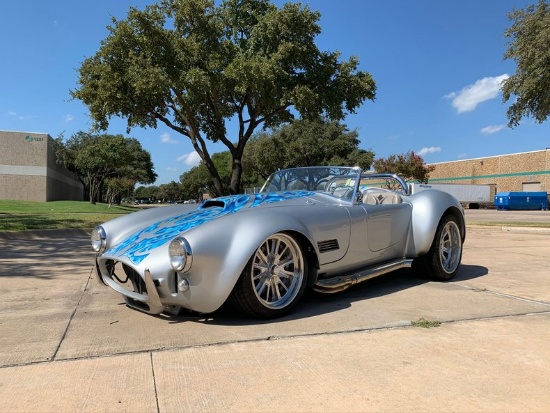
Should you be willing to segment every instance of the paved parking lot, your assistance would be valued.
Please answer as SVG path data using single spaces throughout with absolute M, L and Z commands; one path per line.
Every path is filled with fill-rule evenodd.
M 93 258 L 86 233 L 72 232 L 1 235 L 0 245 L 0 412 L 79 411 L 332 411 L 548 411 L 550 402 L 550 285 L 548 281 L 550 230 L 522 230 L 498 227 L 488 228 L 475 226 L 476 212 L 466 212 L 469 224 L 461 271 L 452 282 L 438 283 L 416 278 L 407 270 L 380 277 L 339 294 L 327 296 L 308 294 L 294 313 L 277 321 L 263 322 L 246 319 L 225 308 L 211 315 L 150 316 L 127 308 L 118 294 L 98 284 L 91 274 Z M 411 325 L 418 319 L 441 322 L 440 327 L 422 328 Z M 520 219 L 529 219 L 529 214 L 520 214 Z

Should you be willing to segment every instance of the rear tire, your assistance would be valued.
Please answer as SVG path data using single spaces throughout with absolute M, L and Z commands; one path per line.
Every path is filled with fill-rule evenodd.
M 265 239 L 250 259 L 231 294 L 230 300 L 234 307 L 251 316 L 259 318 L 273 318 L 283 316 L 295 307 L 303 293 L 307 283 L 307 265 L 304 254 L 298 242 L 288 234 L 282 233 L 277 233 Z
M 443 281 L 452 279 L 455 275 L 460 265 L 462 254 L 462 237 L 458 220 L 454 215 L 445 215 L 440 222 L 431 247 L 426 255 L 416 258 L 413 263 L 413 270 L 420 275 L 426 275 L 435 280 L 441 280 Z

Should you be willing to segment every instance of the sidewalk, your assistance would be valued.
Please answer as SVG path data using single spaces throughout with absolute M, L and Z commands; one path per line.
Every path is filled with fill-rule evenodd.
M 128 309 L 114 292 L 98 285 L 90 274 L 92 258 L 87 237 L 81 234 L 0 241 L 0 378 L 0 412 L 74 412 L 79 411 L 188 412 L 361 411 L 547 412 L 550 401 L 550 287 L 547 270 L 550 233 L 508 232 L 493 228 L 469 227 L 461 270 L 452 283 L 424 282 L 403 271 L 361 284 L 339 295 L 306 297 L 293 315 L 270 323 L 248 320 L 225 310 L 209 315 L 154 317 Z M 427 328 L 414 327 L 411 322 L 420 319 L 442 322 L 439 327 Z

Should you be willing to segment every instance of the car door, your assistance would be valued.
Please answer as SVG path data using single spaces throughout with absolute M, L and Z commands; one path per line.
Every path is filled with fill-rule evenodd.
M 396 204 L 382 204 L 378 205 L 362 204 L 361 206 L 366 212 L 367 217 L 365 234 L 368 248 L 371 252 L 380 253 L 404 241 L 409 230 L 412 206 L 407 203 L 398 203 Z

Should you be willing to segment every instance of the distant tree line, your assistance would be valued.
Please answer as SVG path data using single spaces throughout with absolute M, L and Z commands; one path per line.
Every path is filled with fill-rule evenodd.
M 157 178 L 150 155 L 135 138 L 126 138 L 121 135 L 96 135 L 80 131 L 66 140 L 60 137 L 55 140 L 57 158 L 66 168 L 75 173 L 83 184 L 90 202 L 120 203 L 122 199 L 145 199 L 151 201 L 175 202 L 189 200 L 201 201 L 204 195 L 216 196 L 215 184 L 209 170 L 203 162 L 180 175 L 180 181 L 151 186 Z M 326 120 L 322 121 L 298 120 L 271 131 L 264 131 L 255 135 L 248 144 L 243 159 L 242 188 L 260 188 L 270 174 L 279 169 L 303 166 L 328 165 L 341 165 L 358 166 L 366 170 L 373 169 L 378 172 L 388 172 L 399 173 L 406 179 L 425 182 L 432 168 L 425 165 L 422 157 L 412 152 L 401 155 L 392 155 L 385 159 L 375 159 L 372 151 L 359 148 L 360 141 L 356 130 L 350 131 L 343 123 Z M 211 155 L 222 183 L 229 184 L 232 174 L 232 162 L 229 150 Z M 227 192 L 221 195 L 230 194 L 228 185 Z
M 61 136 L 55 139 L 55 149 L 57 162 L 61 164 L 70 171 L 74 172 L 83 185 L 85 193 L 90 203 L 102 202 L 115 203 L 120 203 L 122 197 L 132 193 L 137 183 L 149 184 L 154 182 L 157 178 L 149 152 L 143 149 L 139 141 L 134 138 L 126 138 L 121 135 L 96 135 L 84 132 L 78 132 L 66 140 Z

